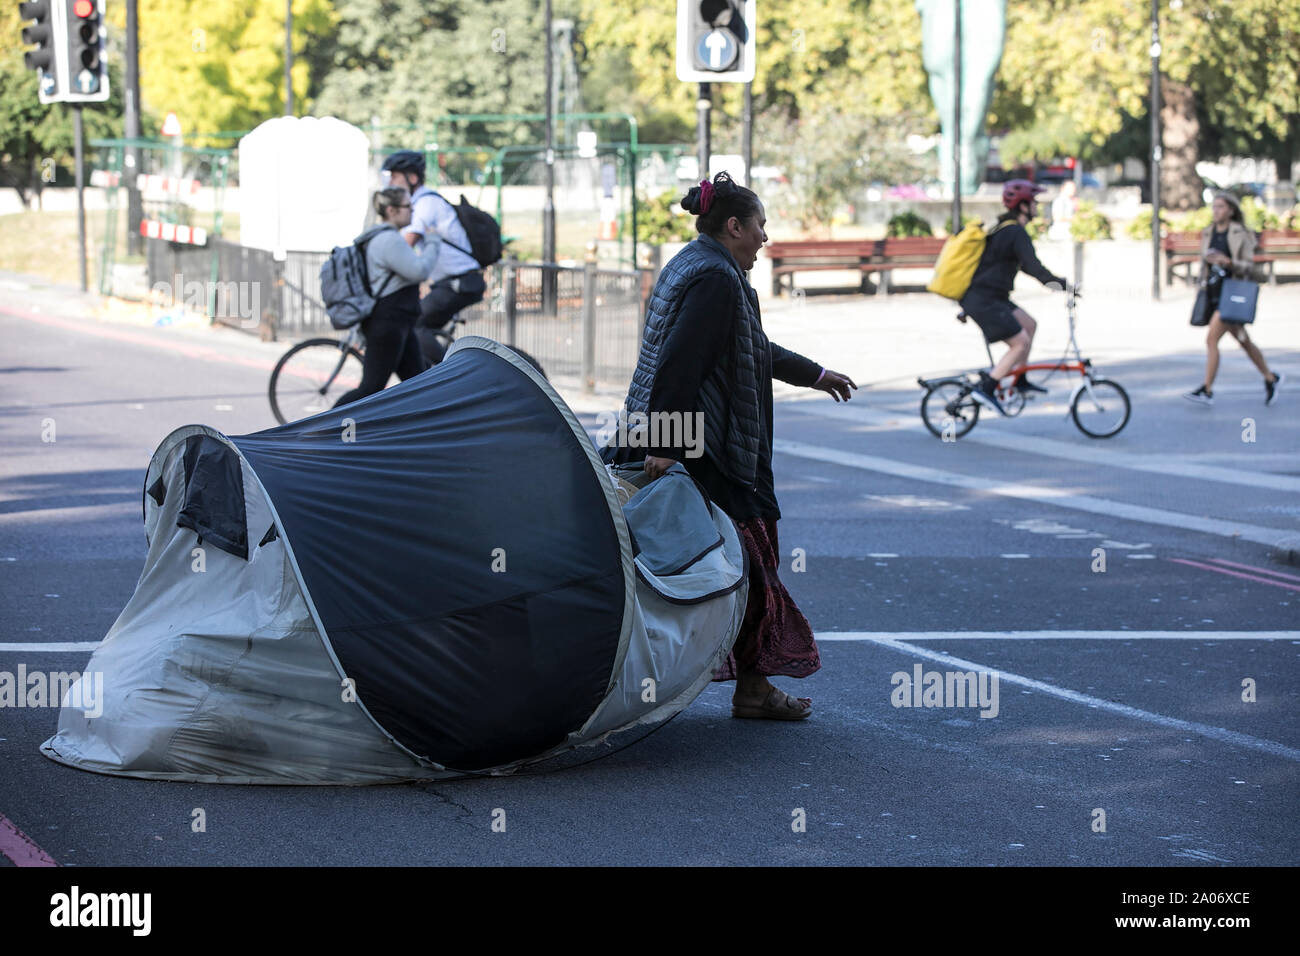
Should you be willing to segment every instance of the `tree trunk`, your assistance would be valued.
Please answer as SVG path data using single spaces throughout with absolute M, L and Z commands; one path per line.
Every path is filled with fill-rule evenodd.
M 1161 178 L 1162 206 L 1174 210 L 1187 210 L 1201 207 L 1203 185 L 1195 167 L 1198 157 L 1199 121 L 1196 114 L 1194 91 L 1186 84 L 1176 82 L 1162 75 L 1161 80 L 1161 114 L 1163 155 L 1161 165 Z
M 1278 141 L 1277 145 L 1271 152 L 1271 157 L 1275 163 L 1278 182 L 1292 182 L 1293 163 L 1300 157 L 1300 124 L 1293 118 L 1288 124 L 1288 135 Z

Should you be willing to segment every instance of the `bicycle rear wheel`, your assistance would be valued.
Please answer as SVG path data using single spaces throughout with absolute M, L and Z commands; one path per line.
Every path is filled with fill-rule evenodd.
M 971 386 L 960 379 L 947 379 L 935 383 L 926 392 L 921 403 L 921 416 L 928 430 L 937 437 L 946 441 L 952 441 L 963 436 L 973 428 L 979 418 L 980 406 L 971 396 Z
M 357 349 L 344 346 L 338 339 L 316 338 L 299 343 L 282 356 L 272 373 L 269 386 L 269 397 L 272 410 L 278 422 L 283 424 L 310 416 L 331 408 L 340 397 L 361 384 L 364 359 Z
M 1131 404 L 1128 395 L 1120 385 L 1107 379 L 1086 380 L 1075 396 L 1071 405 L 1071 414 L 1076 425 L 1084 434 L 1094 438 L 1107 438 L 1118 434 L 1128 422 L 1131 411 Z

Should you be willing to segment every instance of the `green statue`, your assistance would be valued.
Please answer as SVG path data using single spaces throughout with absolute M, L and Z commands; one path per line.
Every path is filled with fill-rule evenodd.
M 962 85 L 960 103 L 961 190 L 964 195 L 974 193 L 982 180 L 987 163 L 989 140 L 985 130 L 985 118 L 992 95 L 993 83 L 1003 50 L 1006 24 L 1005 0 L 962 0 Z M 923 63 L 929 77 L 930 92 L 941 120 L 940 177 L 945 184 L 953 183 L 953 144 L 952 139 L 954 96 L 955 0 L 914 0 L 922 19 L 922 41 Z

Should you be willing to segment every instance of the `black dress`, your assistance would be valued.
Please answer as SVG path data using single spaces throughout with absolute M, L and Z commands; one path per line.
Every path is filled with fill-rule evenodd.
M 1207 314 L 1211 315 L 1218 309 L 1223 280 L 1228 277 L 1228 272 L 1221 266 L 1207 265 L 1207 273 L 1206 296 Z M 1231 257 L 1226 230 L 1220 231 L 1216 229 L 1211 233 L 1209 250 L 1213 251 L 1217 250 L 1227 256 Z

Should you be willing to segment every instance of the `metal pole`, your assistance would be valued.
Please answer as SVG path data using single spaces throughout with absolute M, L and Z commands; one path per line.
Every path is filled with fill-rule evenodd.
M 752 82 L 744 85 L 742 146 L 744 167 L 744 185 L 753 190 L 752 178 L 753 154 L 753 103 Z
M 127 0 L 126 19 L 124 113 L 124 136 L 129 140 L 137 140 L 141 134 L 139 111 L 138 34 L 137 0 Z M 143 218 L 142 197 L 137 185 L 137 176 L 140 172 L 140 150 L 135 145 L 127 148 L 123 173 L 127 194 L 127 255 L 141 255 L 144 250 L 144 238 L 140 233 L 140 223 Z
M 595 326 L 597 265 L 593 258 L 589 257 L 584 265 L 583 281 L 582 328 L 582 363 L 581 374 L 583 390 L 588 393 L 595 393 Z
M 710 114 L 711 108 L 711 84 L 703 81 L 699 86 L 699 98 L 697 102 L 697 155 L 701 179 L 709 179 L 709 169 L 711 142 Z
M 543 215 L 543 254 L 542 286 L 543 314 L 554 315 L 556 310 L 556 295 L 557 275 L 552 267 L 556 259 L 556 230 L 554 196 L 555 175 L 553 86 L 554 82 L 552 22 L 553 13 L 552 0 L 546 0 L 545 9 L 545 195 Z
M 85 223 L 84 192 L 84 133 L 82 105 L 75 104 L 74 126 L 75 130 L 75 178 L 77 197 L 77 212 L 79 251 L 79 273 L 81 289 L 84 293 L 88 289 L 87 266 L 87 245 Z
M 285 29 L 285 101 L 284 116 L 293 116 L 293 98 L 291 72 L 293 59 L 292 42 L 292 0 L 286 0 Z
M 503 294 L 505 317 L 505 344 L 512 347 L 516 344 L 517 321 L 517 301 L 518 261 L 513 256 L 504 261 L 504 290 Z
M 1075 285 L 1082 284 L 1083 262 L 1084 249 L 1083 244 L 1071 237 L 1073 250 L 1074 276 Z M 1083 166 L 1081 158 L 1076 154 L 1073 175 L 1073 181 L 1075 185 L 1075 208 L 1074 215 L 1077 216 L 1078 205 L 1082 187 L 1083 173 Z
M 961 206 L 961 104 L 962 82 L 962 0 L 956 0 L 955 4 L 953 121 L 952 125 L 953 137 L 953 184 L 952 233 L 955 234 L 962 229 Z
M 1159 65 L 1161 49 L 1159 34 L 1159 0 L 1151 0 L 1151 26 L 1152 36 L 1150 52 L 1151 56 L 1151 156 L 1152 240 L 1153 271 L 1152 276 L 1152 296 L 1154 300 L 1160 300 L 1160 258 L 1161 254 L 1160 199 L 1160 165 L 1162 157 L 1160 114 L 1160 70 Z

